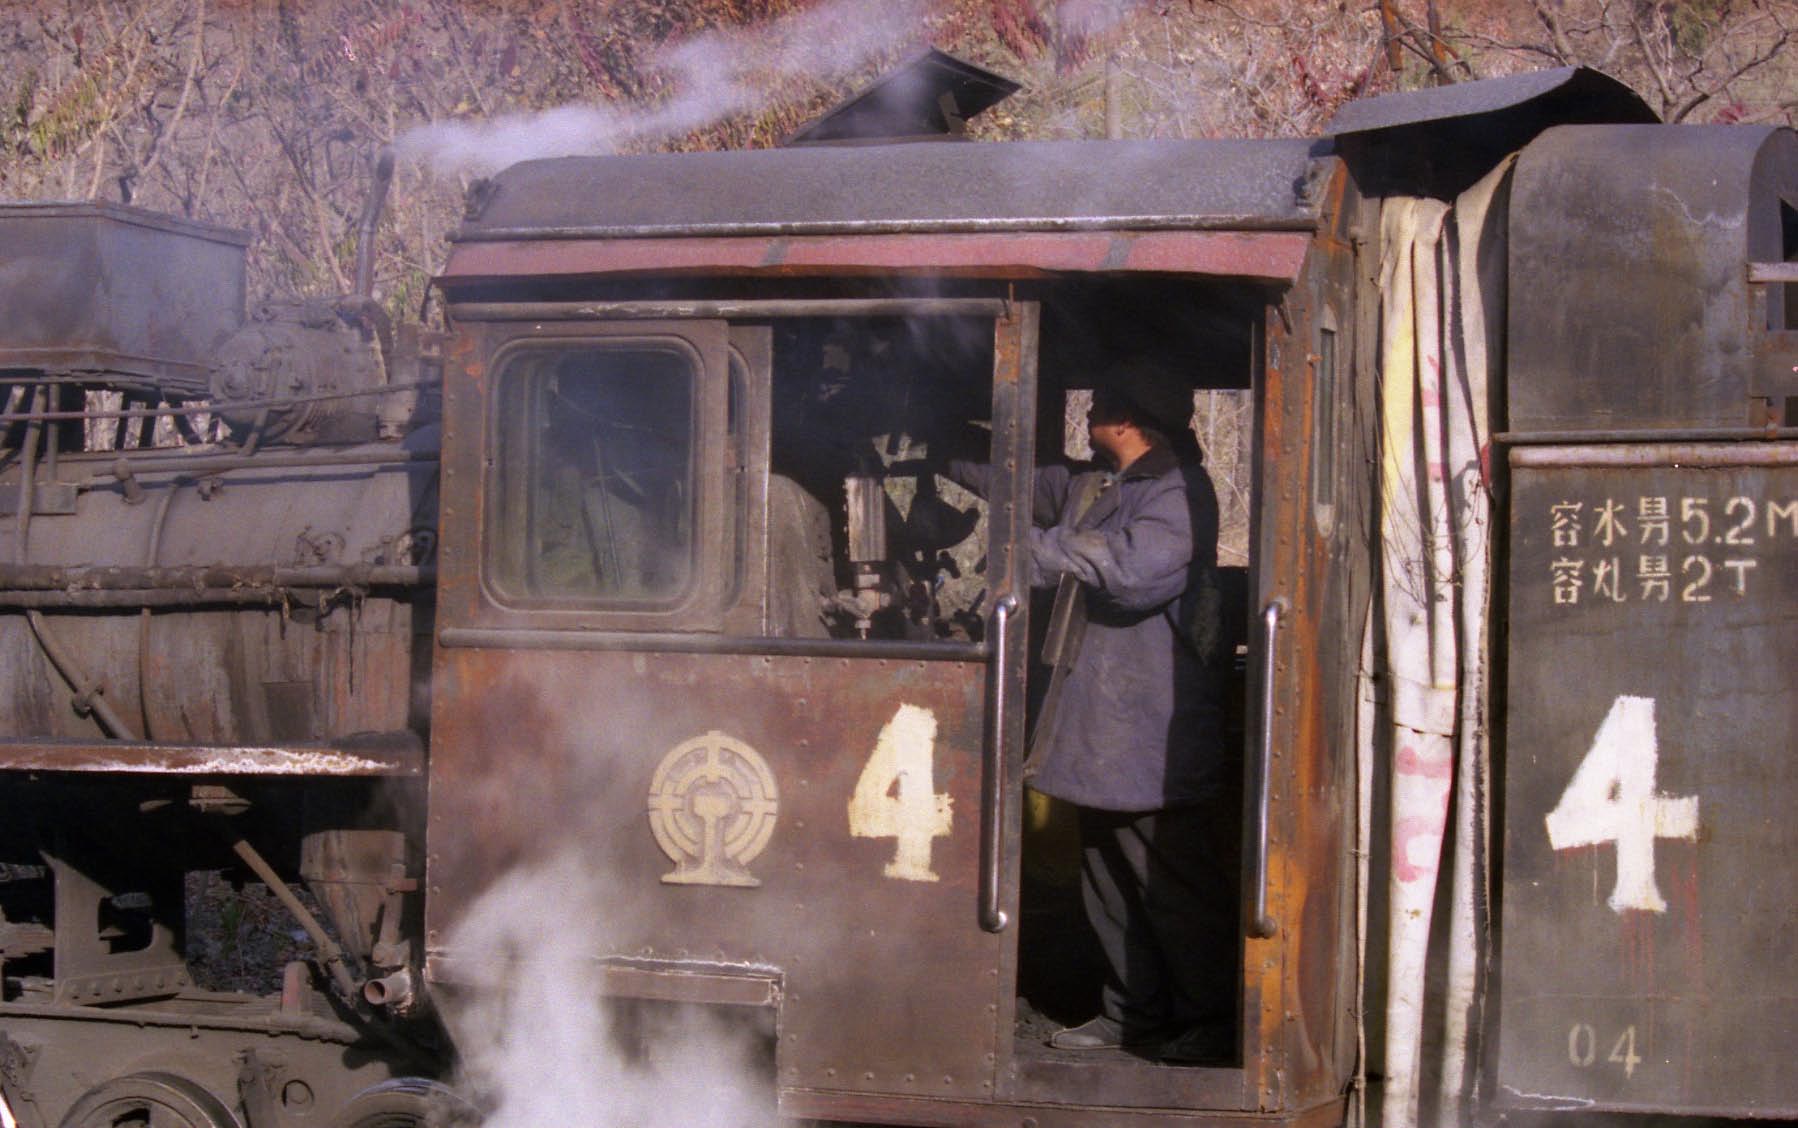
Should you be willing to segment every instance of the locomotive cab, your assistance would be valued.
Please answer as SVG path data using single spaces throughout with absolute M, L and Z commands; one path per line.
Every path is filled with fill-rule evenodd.
M 1179 144 L 920 145 L 538 161 L 512 167 L 484 190 L 440 280 L 453 328 L 446 365 L 444 491 L 468 500 L 444 512 L 431 786 L 426 974 L 453 1017 L 498 944 L 542 975 L 615 997 L 737 1008 L 753 1036 L 771 1035 L 781 1112 L 824 1119 L 1036 1118 L 1075 1124 L 1095 1105 L 1155 1114 L 1274 1110 L 1297 1118 L 1336 1103 L 1352 1040 L 1345 980 L 1297 968 L 1333 966 L 1350 947 L 1346 818 L 1288 815 L 1290 788 L 1345 789 L 1349 757 L 1263 752 L 1275 646 L 1309 664 L 1327 661 L 1295 628 L 1344 593 L 1320 568 L 1304 604 L 1275 599 L 1275 569 L 1290 577 L 1353 539 L 1362 498 L 1353 487 L 1315 504 L 1292 490 L 1321 466 L 1335 483 L 1354 445 L 1353 195 L 1338 164 L 1299 142 Z M 1230 601 L 1226 757 L 1240 798 L 1215 829 L 1222 900 L 1245 905 L 1217 1008 L 1231 1017 L 1211 1060 L 1174 1068 L 1131 1052 L 1069 1053 L 1042 1045 L 1054 1025 L 1089 1018 L 1100 978 L 1077 905 L 1061 818 L 1024 788 L 1023 745 L 1048 673 L 1038 659 L 1049 612 L 1024 553 L 1034 466 L 1087 459 L 1083 408 L 1108 365 L 1125 355 L 1152 355 L 1189 383 L 1200 443 L 1222 484 L 1221 586 Z M 1339 436 L 1313 458 L 1302 413 L 1318 393 Z M 522 913 L 514 891 L 548 880 L 564 893 L 550 919 Z M 533 940 L 550 928 L 574 930 L 585 971 L 552 962 L 562 947 Z M 959 487 L 948 471 L 958 456 L 989 468 L 985 498 Z M 1317 706 L 1347 718 L 1346 697 L 1318 680 Z M 954 199 L 915 192 L 920 184 L 957 184 Z M 1117 160 L 1141 163 L 1143 177 L 1115 176 Z M 774 197 L 749 188 L 773 179 L 791 187 Z M 1263 604 L 1287 616 L 1264 628 Z M 541 816 L 519 825 L 516 801 Z

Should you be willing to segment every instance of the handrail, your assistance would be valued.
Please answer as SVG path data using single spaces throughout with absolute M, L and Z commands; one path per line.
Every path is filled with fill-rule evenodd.
M 1009 721 L 1007 713 L 1011 618 L 1020 605 L 1016 594 L 1007 594 L 998 600 L 993 610 L 990 647 L 993 658 L 989 679 L 989 713 L 991 726 L 982 778 L 979 921 L 984 930 L 995 933 L 1005 930 L 1010 920 L 1002 905 L 1001 877 L 1005 820 L 1006 771 Z
M 1260 688 L 1261 695 L 1254 819 L 1254 842 L 1251 877 L 1254 899 L 1248 932 L 1255 938 L 1270 938 L 1277 932 L 1277 923 L 1269 916 L 1267 900 L 1270 806 L 1270 784 L 1274 739 L 1276 651 L 1281 617 L 1290 607 L 1285 597 L 1276 597 L 1263 608 L 1261 615 L 1263 627 Z

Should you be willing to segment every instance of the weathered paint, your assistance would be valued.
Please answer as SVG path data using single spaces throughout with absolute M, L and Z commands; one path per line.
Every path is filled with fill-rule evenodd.
M 1252 231 L 1158 231 L 1154 232 L 1035 232 L 842 236 L 570 239 L 461 243 L 453 248 L 442 277 L 447 285 L 518 276 L 594 276 L 645 274 L 820 276 L 923 274 L 994 278 L 1030 278 L 1070 272 L 1131 272 L 1200 274 L 1289 283 L 1298 272 L 1311 241 L 1308 233 Z
M 1789 916 L 1798 838 L 1786 800 L 1797 781 L 1783 735 L 1798 731 L 1798 698 L 1791 693 L 1792 659 L 1798 652 L 1798 458 L 1788 443 L 1783 464 L 1771 463 L 1760 445 L 1713 445 L 1707 450 L 1666 446 L 1616 449 L 1620 458 L 1544 447 L 1513 452 L 1504 836 L 1503 957 L 1497 1076 L 1506 1103 L 1790 1116 L 1795 1110 L 1784 1056 L 1766 1052 L 1798 1035 L 1788 977 L 1798 957 Z

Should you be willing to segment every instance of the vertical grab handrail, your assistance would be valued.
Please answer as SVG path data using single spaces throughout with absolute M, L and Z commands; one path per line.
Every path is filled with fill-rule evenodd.
M 990 729 L 982 778 L 981 812 L 982 816 L 979 895 L 979 923 L 984 930 L 995 933 L 1005 930 L 1010 920 L 1002 905 L 1001 878 L 1005 821 L 1005 796 L 1009 719 L 1007 713 L 1011 620 L 1020 603 L 1013 593 L 998 599 L 993 610 L 990 644 L 993 657 L 988 684 Z
M 1255 938 L 1270 938 L 1277 932 L 1276 922 L 1269 916 L 1267 900 L 1270 805 L 1270 781 L 1274 739 L 1276 651 L 1281 618 L 1290 606 L 1283 597 L 1276 597 L 1265 606 L 1261 614 L 1263 633 L 1261 642 L 1260 707 L 1252 860 L 1253 905 L 1248 932 Z

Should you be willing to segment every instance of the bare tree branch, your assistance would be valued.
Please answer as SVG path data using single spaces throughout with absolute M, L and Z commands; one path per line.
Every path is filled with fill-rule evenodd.
M 1750 72 L 1780 56 L 1791 34 L 1783 29 L 1777 39 L 1760 54 L 1743 63 L 1728 75 L 1709 87 L 1699 91 L 1678 107 L 1668 120 L 1675 123 L 1683 121 L 1697 108 L 1728 88 L 1731 84 Z
M 1549 33 L 1553 51 L 1552 56 L 1559 64 L 1568 65 L 1575 57 L 1575 53 L 1558 16 L 1544 0 L 1531 0 L 1533 9 L 1539 21 Z

